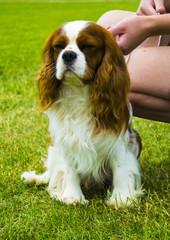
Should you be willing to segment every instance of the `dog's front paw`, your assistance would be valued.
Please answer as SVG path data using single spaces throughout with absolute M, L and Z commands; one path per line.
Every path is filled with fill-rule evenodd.
M 79 204 L 80 204 L 84 205 L 89 203 L 89 201 L 85 199 L 73 197 L 64 197 L 61 199 L 59 200 L 61 201 L 67 204 L 67 205 L 71 205 L 75 206 Z
M 127 194 L 114 193 L 107 202 L 107 205 L 111 207 L 118 208 L 129 207 L 133 207 L 134 203 L 137 199 L 135 196 L 125 195 Z
M 67 204 L 67 205 L 71 205 L 75 206 L 79 204 L 80 204 L 84 205 L 89 203 L 90 202 L 83 197 L 71 196 L 62 195 L 58 194 L 55 192 L 50 192 L 50 196 L 53 198 L 55 198 L 60 201 Z

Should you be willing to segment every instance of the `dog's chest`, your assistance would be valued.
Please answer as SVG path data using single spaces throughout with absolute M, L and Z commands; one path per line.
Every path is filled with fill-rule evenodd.
M 62 105 L 55 111 L 50 111 L 49 117 L 50 127 L 50 133 L 55 145 L 63 150 L 64 158 L 67 163 L 71 166 L 75 167 L 79 173 L 90 174 L 98 178 L 99 176 L 98 171 L 102 168 L 109 157 L 109 153 L 114 146 L 115 139 L 113 135 L 107 133 L 103 134 L 99 133 L 94 135 L 94 128 L 95 128 L 89 108 L 86 108 L 85 105 L 81 106 L 80 105 L 73 107 Z
M 94 135 L 94 125 L 91 114 L 90 115 L 89 109 L 82 108 L 81 109 L 79 104 L 79 106 L 75 106 L 67 104 L 67 105 L 62 104 L 57 110 L 57 111 L 52 114 L 49 115 L 49 127 L 52 138 L 56 145 L 57 144 L 64 145 L 65 149 L 69 149 L 70 152 L 75 153 L 82 149 L 88 148 L 89 149 L 91 144 L 94 145 L 98 145 L 100 141 L 100 138 L 96 135 Z
M 114 151 L 116 138 L 113 133 L 106 131 L 104 133 L 100 133 L 96 134 L 95 124 L 91 112 L 91 108 L 89 98 L 89 91 L 86 87 L 83 89 L 74 89 L 74 91 L 66 88 L 62 93 L 62 97 L 47 110 L 47 114 L 49 118 L 49 128 L 55 147 L 62 149 L 64 162 L 65 160 L 68 165 L 77 169 L 77 172 L 87 175 L 91 174 L 97 179 L 99 176 L 99 171 L 104 167 L 105 163 L 109 158 L 109 154 Z

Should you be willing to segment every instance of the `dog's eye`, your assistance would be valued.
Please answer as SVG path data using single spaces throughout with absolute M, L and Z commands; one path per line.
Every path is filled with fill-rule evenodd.
M 90 44 L 85 44 L 79 47 L 81 48 L 79 49 L 84 50 L 92 50 L 90 49 L 94 48 L 94 46 Z
M 61 50 L 65 48 L 65 45 L 63 44 L 57 44 L 52 47 L 57 50 Z

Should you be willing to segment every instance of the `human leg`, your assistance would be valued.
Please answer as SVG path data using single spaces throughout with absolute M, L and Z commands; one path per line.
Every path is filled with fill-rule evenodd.
M 130 74 L 131 82 L 131 91 L 129 95 L 134 111 L 134 115 L 139 117 L 165 122 L 170 122 L 170 47 L 166 47 L 152 48 L 139 48 L 134 50 L 131 54 L 128 64 L 128 69 Z
M 136 14 L 136 13 L 128 11 L 114 10 L 110 10 L 112 11 L 109 11 L 105 13 L 101 16 L 97 22 L 97 24 L 105 28 L 109 27 L 107 26 L 112 26 L 114 25 L 125 18 Z
M 154 120 L 166 122 L 170 122 L 170 47 L 166 46 L 170 40 L 170 36 L 164 36 L 162 37 L 160 45 L 165 47 L 158 48 L 159 35 L 155 37 L 151 37 L 144 41 L 140 46 L 144 48 L 137 48 L 132 52 L 128 61 L 128 68 L 130 75 L 131 81 L 131 85 L 130 100 L 133 106 L 134 114 L 136 116 Z M 106 28 L 115 24 L 119 21 L 125 18 L 135 14 L 135 13 L 123 11 L 110 11 L 101 16 L 97 23 L 102 26 Z
M 131 92 L 136 92 L 141 93 L 152 96 L 158 97 L 166 100 L 170 100 L 170 47 L 164 46 L 166 47 L 152 48 L 139 48 L 134 50 L 131 54 L 128 64 L 128 69 L 131 79 Z

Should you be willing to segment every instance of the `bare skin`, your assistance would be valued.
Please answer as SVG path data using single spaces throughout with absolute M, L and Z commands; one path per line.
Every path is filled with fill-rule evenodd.
M 154 15 L 159 12 L 161 14 L 165 14 L 166 12 L 170 12 L 169 10 L 170 8 L 169 0 L 142 0 L 137 11 L 137 14 L 140 15 L 146 15 L 144 16 L 150 15 Z
M 136 14 L 128 17 L 109 28 L 107 28 L 110 33 L 114 36 L 119 46 L 124 54 L 128 54 L 141 44 L 142 44 L 144 40 L 154 36 L 161 36 L 166 34 L 170 34 L 170 14 L 155 15 L 145 16 L 137 16 Z M 151 43 L 150 44 L 152 48 L 153 46 L 153 39 Z M 150 47 L 149 46 L 145 44 L 146 47 Z
M 135 49 L 131 52 L 130 57 L 128 61 L 128 69 L 130 74 L 131 82 L 131 91 L 129 95 L 134 111 L 134 115 L 143 118 L 165 122 L 170 122 L 170 46 L 167 46 L 170 41 L 170 35 L 163 35 L 161 39 L 160 46 L 162 47 L 157 47 L 159 40 L 159 36 L 155 36 L 147 38 L 144 42 L 141 43 L 139 47 Z M 102 26 L 106 28 L 111 27 L 123 20 L 130 17 L 135 17 L 136 13 L 129 12 L 123 11 L 109 11 L 100 18 L 97 23 Z M 157 7 L 163 12 L 164 10 L 161 4 L 159 8 L 159 4 L 164 1 L 157 0 Z
M 128 65 L 128 69 L 130 74 L 131 80 L 131 85 L 130 100 L 133 106 L 135 116 L 165 122 L 170 122 L 170 47 L 161 47 L 159 48 L 142 48 L 136 49 L 130 57 Z

